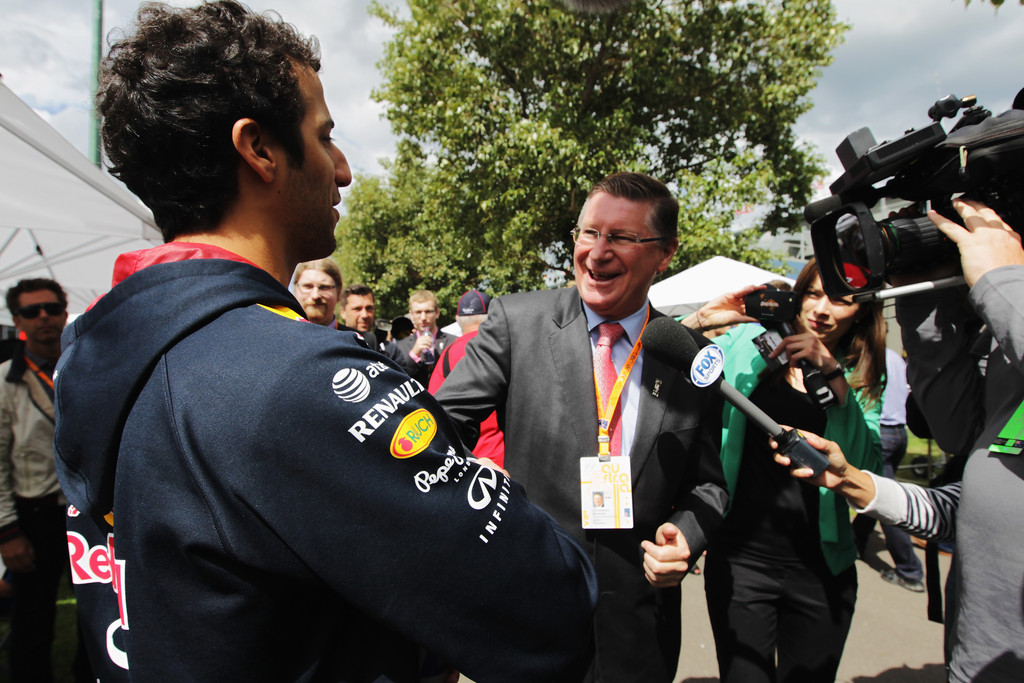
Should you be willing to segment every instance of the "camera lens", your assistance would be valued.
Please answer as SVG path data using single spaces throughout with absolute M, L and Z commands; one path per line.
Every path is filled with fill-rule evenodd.
M 910 270 L 927 265 L 933 265 L 957 259 L 957 248 L 926 216 L 915 218 L 902 218 L 891 220 L 882 226 L 887 238 L 886 261 L 889 272 L 899 272 L 905 270 Z

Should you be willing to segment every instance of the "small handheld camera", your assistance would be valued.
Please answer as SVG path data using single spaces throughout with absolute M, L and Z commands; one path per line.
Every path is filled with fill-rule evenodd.
M 759 290 L 745 296 L 744 300 L 745 312 L 747 316 L 756 318 L 759 322 L 790 322 L 796 318 L 796 305 L 795 294 L 790 291 L 785 291 L 769 287 L 768 289 Z
M 773 372 L 788 364 L 789 358 L 784 352 L 773 358 L 769 356 L 785 338 L 796 333 L 791 323 L 796 317 L 796 296 L 794 292 L 779 290 L 769 285 L 767 289 L 756 291 L 743 297 L 746 316 L 756 318 L 767 330 L 752 341 L 766 363 L 769 371 Z M 837 404 L 837 398 L 819 369 L 802 359 L 798 364 L 803 373 L 804 384 L 808 393 L 823 410 Z

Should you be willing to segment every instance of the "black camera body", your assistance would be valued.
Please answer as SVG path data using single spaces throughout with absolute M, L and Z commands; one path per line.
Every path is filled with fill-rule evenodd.
M 846 137 L 835 150 L 846 172 L 830 186 L 832 196 L 805 206 L 804 217 L 811 225 L 812 242 L 825 292 L 834 297 L 871 293 L 883 288 L 890 274 L 912 272 L 944 264 L 959 268 L 957 247 L 927 218 L 924 204 L 957 222 L 961 222 L 950 202 L 960 193 L 991 206 L 1014 229 L 1024 231 L 1024 110 L 1014 108 L 997 116 L 977 105 L 974 97 L 960 99 L 950 94 L 936 102 L 927 112 L 935 122 L 919 130 L 911 130 L 896 140 L 877 143 L 868 128 L 862 128 Z M 919 203 L 915 216 L 875 219 L 870 210 L 883 196 Z M 963 108 L 961 118 L 947 135 L 939 121 L 945 117 L 951 118 Z
M 745 314 L 756 319 L 766 328 L 765 332 L 752 340 L 765 362 L 770 373 L 780 369 L 788 363 L 788 357 L 784 352 L 774 358 L 769 356 L 784 338 L 795 333 L 792 324 L 797 314 L 796 296 L 794 292 L 781 290 L 770 287 L 753 292 L 744 297 Z M 800 360 L 798 366 L 802 369 L 804 385 L 808 393 L 823 410 L 836 404 L 837 400 L 829 384 L 820 371 L 805 360 Z

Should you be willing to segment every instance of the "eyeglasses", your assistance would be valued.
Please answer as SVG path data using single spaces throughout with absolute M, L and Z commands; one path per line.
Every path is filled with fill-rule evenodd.
M 315 290 L 330 292 L 337 290 L 337 286 L 332 284 L 328 285 L 315 284 L 311 283 L 303 283 L 298 286 L 303 292 L 311 293 Z
M 632 247 L 643 243 L 659 241 L 666 239 L 665 237 L 642 238 L 635 233 L 622 232 L 610 233 L 603 233 L 591 228 L 582 228 L 576 227 L 571 232 L 574 242 L 584 247 L 593 246 L 600 237 L 604 237 L 611 247 Z
M 56 302 L 48 302 L 22 306 L 16 313 L 17 316 L 25 319 L 33 319 L 39 316 L 43 310 L 51 317 L 59 316 L 65 312 L 65 306 Z

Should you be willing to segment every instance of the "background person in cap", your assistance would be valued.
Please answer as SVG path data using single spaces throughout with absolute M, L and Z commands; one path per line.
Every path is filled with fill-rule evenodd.
M 390 337 L 392 341 L 398 342 L 412 334 L 414 327 L 412 321 L 406 316 L 399 316 L 391 320 Z
M 488 295 L 472 288 L 460 297 L 457 308 L 456 319 L 463 334 L 444 349 L 431 375 L 428 389 L 431 394 L 435 394 L 455 366 L 464 356 L 466 346 L 477 334 L 479 326 L 487 319 L 487 312 L 491 299 Z M 481 423 L 479 439 L 473 449 L 474 455 L 479 459 L 486 459 L 503 468 L 504 458 L 504 436 L 498 425 L 497 412 L 493 412 Z

